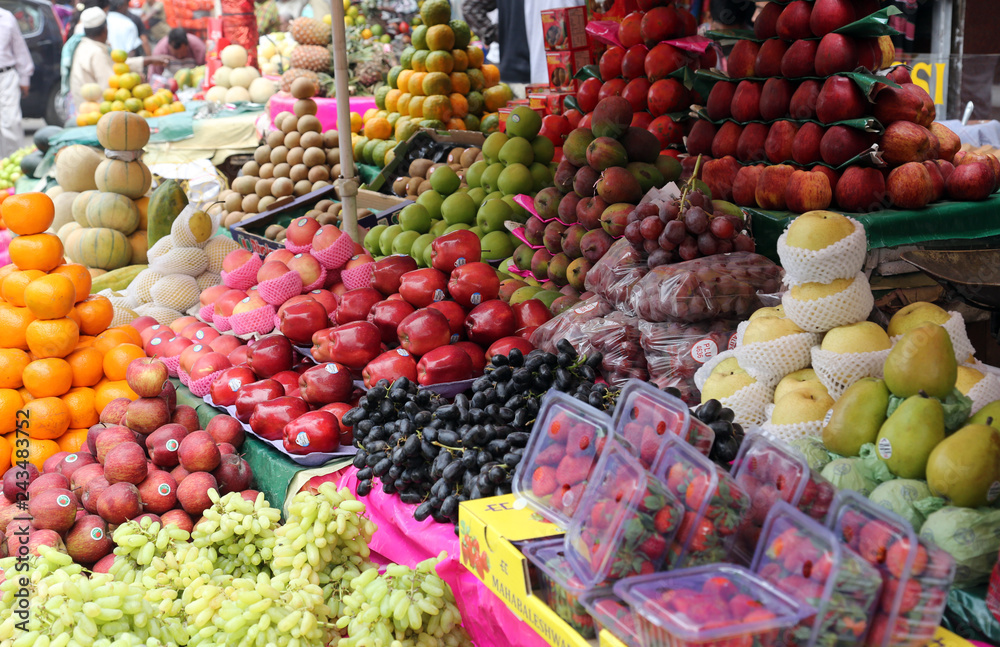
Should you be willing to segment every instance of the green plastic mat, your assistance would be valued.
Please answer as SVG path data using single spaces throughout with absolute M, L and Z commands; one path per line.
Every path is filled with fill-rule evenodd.
M 1000 623 L 990 612 L 986 605 L 985 599 L 988 588 L 984 585 L 970 589 L 955 589 L 950 592 L 944 617 L 940 625 L 969 640 L 974 640 L 994 645 L 1000 645 Z

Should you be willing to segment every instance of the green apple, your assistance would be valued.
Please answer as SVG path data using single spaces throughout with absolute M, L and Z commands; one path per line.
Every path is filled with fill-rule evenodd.
M 485 260 L 498 260 L 510 257 L 514 250 L 506 233 L 501 231 L 493 231 L 485 234 L 481 237 L 482 257 Z
M 429 232 L 432 223 L 430 214 L 424 206 L 415 203 L 408 205 L 402 209 L 398 218 L 400 226 L 406 231 L 414 231 L 421 234 Z
M 429 232 L 435 237 L 440 236 L 444 234 L 445 230 L 448 226 L 448 223 L 442 219 L 438 220 L 434 220 Z
M 484 233 L 480 227 L 476 226 L 473 226 L 468 230 L 475 234 L 478 238 L 482 239 L 484 235 Z
M 364 248 L 371 254 L 375 255 L 380 253 L 380 249 L 379 240 L 381 235 L 388 227 L 388 225 L 381 224 L 374 227 L 365 235 L 363 242 Z
M 421 194 L 417 198 L 416 203 L 424 207 L 428 212 L 433 220 L 442 218 L 441 211 L 441 206 L 444 200 L 439 192 L 432 190 L 428 190 Z
M 419 236 L 412 244 L 409 251 L 409 255 L 415 259 L 419 265 L 423 266 L 423 257 L 425 249 L 429 249 L 431 244 L 435 238 L 435 234 L 427 233 Z
M 514 200 L 514 195 L 505 195 L 501 198 L 511 207 L 512 211 L 511 219 L 524 223 L 531 214 L 526 209 L 516 202 Z
M 432 245 L 427 244 L 423 251 L 422 258 L 424 267 L 432 267 Z
M 477 225 L 486 233 L 497 231 L 505 231 L 504 222 L 512 217 L 513 211 L 507 202 L 502 200 L 490 200 L 483 203 L 480 207 L 477 213 L 476 220 Z
M 392 241 L 397 235 L 403 231 L 402 226 L 395 224 L 387 227 L 381 234 L 379 238 L 379 249 L 381 254 L 386 255 L 391 254 Z
M 486 195 L 485 190 L 480 187 L 476 187 L 469 190 L 467 194 L 471 197 L 476 204 L 477 209 L 482 205 L 485 199 Z
M 412 245 L 421 235 L 418 231 L 402 231 L 393 238 L 391 248 L 392 254 L 402 254 L 409 255 L 411 250 Z
M 470 225 L 463 223 L 457 223 L 447 227 L 444 232 L 444 234 L 448 234 L 458 230 L 467 230 L 472 229 Z
M 471 225 L 475 223 L 477 210 L 474 200 L 466 194 L 461 194 L 458 193 L 447 196 L 442 203 L 441 208 L 441 214 L 445 221 L 450 225 L 458 223 L 463 223 Z

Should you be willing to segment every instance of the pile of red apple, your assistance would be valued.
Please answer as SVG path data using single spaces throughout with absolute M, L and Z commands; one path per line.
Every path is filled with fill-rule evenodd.
M 689 154 L 714 157 L 704 165 L 701 176 L 716 197 L 743 206 L 800 213 L 835 206 L 845 211 L 866 213 L 890 208 L 919 209 L 937 200 L 981 201 L 1000 187 L 1000 161 L 995 156 L 960 153 L 960 138 L 935 120 L 935 104 L 926 91 L 914 83 L 906 67 L 896 67 L 885 74 L 868 97 L 856 80 L 843 75 L 862 67 L 874 74 L 891 66 L 894 51 L 889 37 L 863 38 L 833 32 L 880 9 L 877 0 L 797 0 L 790 3 L 768 2 L 758 16 L 753 29 L 758 40 L 739 40 L 728 57 L 727 72 L 732 81 L 716 83 L 706 100 L 702 119 L 694 124 L 686 142 Z
M 35 554 L 41 544 L 65 551 L 78 563 L 94 566 L 95 570 L 105 570 L 114 558 L 111 534 L 116 526 L 129 520 L 150 517 L 164 524 L 173 523 L 189 531 L 211 503 L 208 493 L 212 488 L 223 494 L 234 491 L 257 495 L 249 489 L 253 475 L 248 465 L 237 453 L 245 438 L 240 422 L 227 415 L 215 416 L 202 431 L 196 411 L 190 406 L 176 404 L 175 391 L 163 362 L 149 358 L 135 359 L 127 368 L 126 383 L 140 396 L 135 402 L 123 397 L 110 402 L 101 413 L 100 423 L 89 428 L 85 447 L 75 453 L 58 452 L 45 461 L 41 473 L 31 463 L 22 469 L 15 466 L 4 474 L 0 504 L 0 536 L 28 535 L 28 549 Z M 27 515 L 16 503 L 27 499 Z M 9 541 L 4 540 L 0 554 L 7 555 Z

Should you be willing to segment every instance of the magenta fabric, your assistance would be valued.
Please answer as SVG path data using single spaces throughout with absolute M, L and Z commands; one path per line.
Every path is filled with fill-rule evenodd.
M 413 514 L 414 506 L 402 503 L 396 495 L 385 495 L 377 485 L 368 496 L 359 498 L 366 504 L 368 517 L 379 527 L 370 545 L 372 552 L 387 561 L 413 566 L 419 562 L 436 556 L 444 550 L 449 556 L 437 566 L 437 572 L 451 587 L 455 595 L 457 605 L 463 616 L 463 625 L 477 647 L 543 647 L 548 644 L 527 624 L 516 617 L 506 604 L 462 565 L 459 559 L 459 543 L 453 527 L 448 524 L 438 524 L 429 519 L 423 522 L 414 521 Z M 356 493 L 358 483 L 355 468 L 349 467 L 337 473 L 313 478 L 306 487 L 314 487 L 327 480 Z M 373 561 L 384 561 L 373 556 Z
M 317 116 L 325 130 L 338 130 L 336 98 L 314 98 L 318 107 Z M 282 92 L 274 95 L 268 102 L 269 112 L 273 125 L 273 118 L 283 111 L 292 112 L 295 100 L 290 94 Z M 362 115 L 369 109 L 377 108 L 374 97 L 366 96 L 350 97 L 349 101 L 352 112 Z

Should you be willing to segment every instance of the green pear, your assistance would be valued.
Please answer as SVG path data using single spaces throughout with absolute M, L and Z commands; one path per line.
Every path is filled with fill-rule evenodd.
M 883 380 L 869 377 L 860 380 L 847 388 L 832 408 L 832 415 L 823 430 L 823 442 L 829 451 L 844 456 L 858 456 L 862 445 L 875 442 L 881 428 L 886 421 L 886 413 L 889 403 L 890 393 Z
M 926 472 L 928 485 L 934 495 L 946 498 L 954 505 L 962 507 L 983 507 L 993 502 L 1000 494 L 1000 431 L 984 424 L 969 424 L 942 441 L 932 451 L 927 463 Z
M 891 473 L 900 478 L 924 478 L 929 457 L 934 449 L 945 438 L 944 410 L 940 401 L 925 394 L 908 397 L 882 425 L 876 440 L 877 454 L 886 465 Z
M 925 324 L 909 331 L 896 343 L 886 360 L 884 367 L 884 377 L 886 385 L 893 394 L 902 398 L 909 398 L 923 392 L 932 397 L 943 399 L 947 398 L 955 387 L 957 379 L 957 363 L 949 334 L 943 327 L 935 324 Z
M 1000 400 L 996 400 L 986 405 L 975 414 L 968 419 L 967 424 L 979 424 L 988 425 L 1000 430 Z

